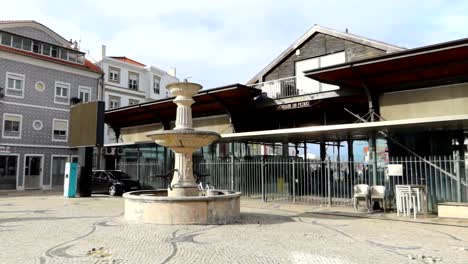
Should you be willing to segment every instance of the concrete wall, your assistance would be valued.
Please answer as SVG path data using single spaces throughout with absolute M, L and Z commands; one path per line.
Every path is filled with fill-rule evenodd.
M 427 117 L 455 115 L 468 114 L 468 84 L 460 84 L 456 85 L 452 85 L 398 92 L 382 94 L 379 100 L 380 108 L 380 112 L 383 118 L 387 120 L 392 120 Z

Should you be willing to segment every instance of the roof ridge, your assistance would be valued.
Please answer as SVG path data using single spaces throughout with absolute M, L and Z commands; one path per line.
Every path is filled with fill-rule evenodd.
M 400 47 L 371 39 L 348 33 L 343 32 L 325 27 L 315 24 L 308 30 L 289 46 L 264 68 L 251 79 L 246 84 L 252 84 L 256 82 L 260 77 L 269 71 L 280 62 L 293 51 L 316 33 L 320 33 L 347 40 L 353 42 L 383 50 L 388 53 L 393 52 L 404 50 L 405 48 Z

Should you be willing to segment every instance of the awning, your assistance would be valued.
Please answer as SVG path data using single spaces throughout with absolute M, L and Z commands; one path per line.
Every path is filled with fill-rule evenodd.
M 466 70 L 468 67 L 468 38 L 454 41 L 412 49 L 363 60 L 331 66 L 305 72 L 306 76 L 321 82 L 337 85 L 350 88 L 361 88 L 365 85 L 372 90 L 378 90 L 381 92 L 435 86 L 468 81 L 468 75 Z
M 227 114 L 240 108 L 245 108 L 247 104 L 251 102 L 253 98 L 261 93 L 261 90 L 239 84 L 232 84 L 234 85 L 225 86 L 207 90 L 203 90 L 194 96 L 195 103 L 192 105 L 193 117 L 211 116 L 221 114 Z M 111 126 L 120 128 L 164 122 L 169 122 L 175 120 L 176 114 L 176 105 L 172 102 L 174 98 L 168 98 L 166 99 L 153 101 L 125 107 L 106 111 L 105 116 L 105 122 Z
M 323 140 L 328 141 L 343 141 L 349 139 L 359 140 L 360 139 L 368 139 L 371 133 L 376 133 L 380 131 L 387 133 L 407 131 L 409 132 L 432 131 L 444 131 L 464 129 L 468 129 L 468 115 L 456 115 L 452 116 L 443 116 L 426 118 L 408 119 L 389 121 L 383 121 L 363 123 L 343 124 L 338 125 L 312 126 L 299 128 L 281 129 L 238 133 L 222 134 L 221 141 L 227 142 L 231 141 L 242 142 L 281 142 L 285 141 L 292 142 L 300 142 L 306 140 L 310 142 Z

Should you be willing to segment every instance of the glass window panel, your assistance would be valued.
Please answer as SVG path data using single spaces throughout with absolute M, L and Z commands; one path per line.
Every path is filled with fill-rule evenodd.
M 37 42 L 33 42 L 33 52 L 36 53 L 41 53 L 41 44 Z
M 51 50 L 51 56 L 54 57 L 58 57 L 58 51 L 57 47 L 53 47 L 52 45 Z
M 50 52 L 51 46 L 48 44 L 42 44 L 42 54 L 49 56 L 50 56 Z
M 13 47 L 19 49 L 23 48 L 22 47 L 22 38 L 18 36 L 13 36 Z
M 14 88 L 14 81 L 16 80 L 9 78 L 8 81 L 8 87 L 7 88 L 15 89 Z
M 23 47 L 22 45 L 23 50 L 31 51 L 32 45 L 32 40 L 28 39 L 23 39 Z
M 63 49 L 60 49 L 60 58 L 64 60 L 67 60 L 67 50 Z
M 1 44 L 4 45 L 11 46 L 11 41 L 12 35 L 11 35 L 7 33 L 2 33 L 2 35 Z

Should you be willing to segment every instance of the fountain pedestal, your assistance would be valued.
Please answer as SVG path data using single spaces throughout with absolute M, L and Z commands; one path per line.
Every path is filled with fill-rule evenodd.
M 177 106 L 176 127 L 172 130 L 151 132 L 147 134 L 156 144 L 167 147 L 175 152 L 175 162 L 173 178 L 167 190 L 156 190 L 128 192 L 124 194 L 125 202 L 125 219 L 145 223 L 176 224 L 223 224 L 233 222 L 240 216 L 240 192 L 223 190 L 213 191 L 208 194 L 199 190 L 193 175 L 193 152 L 202 147 L 210 144 L 221 137 L 218 133 L 207 131 L 198 131 L 193 129 L 191 105 L 195 102 L 192 97 L 203 87 L 194 83 L 183 82 L 168 85 L 169 92 L 175 96 L 174 102 Z

